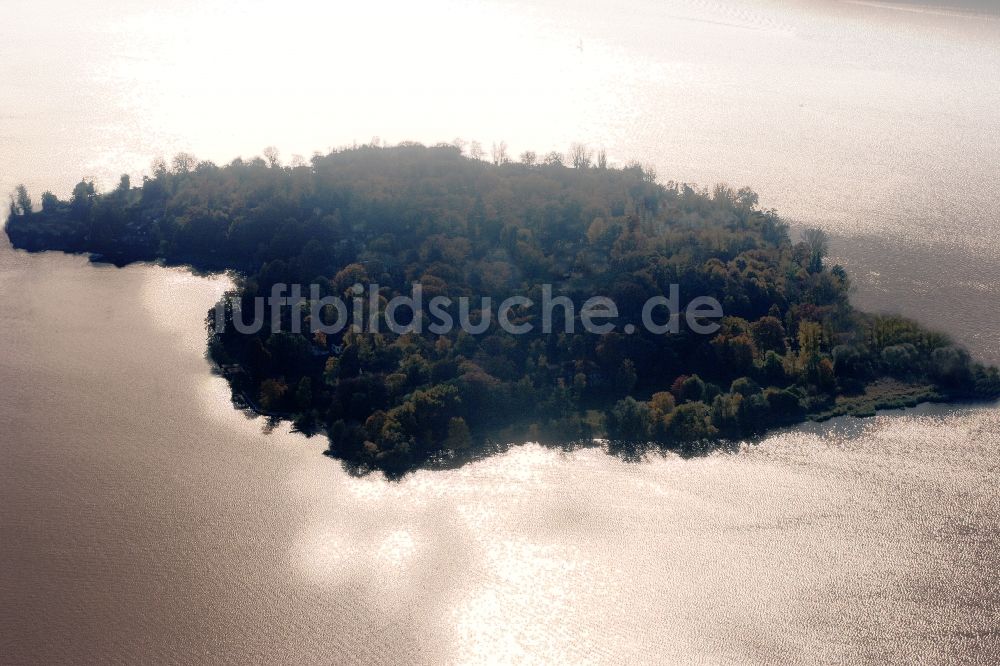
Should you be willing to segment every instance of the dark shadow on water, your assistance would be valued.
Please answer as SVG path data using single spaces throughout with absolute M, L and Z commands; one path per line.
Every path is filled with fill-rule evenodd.
M 192 259 L 134 258 L 119 258 L 93 253 L 88 253 L 88 262 L 97 267 L 105 267 L 124 268 L 131 265 L 140 265 L 170 268 L 182 269 L 197 277 L 209 278 L 224 275 L 230 275 L 234 273 L 233 269 L 229 266 L 221 263 L 214 265 Z
M 959 414 L 978 409 L 1000 409 L 1000 401 L 979 401 L 967 400 L 950 403 L 924 403 L 911 407 L 878 410 L 874 416 L 868 415 L 860 416 L 846 415 L 820 421 L 809 420 L 774 428 L 752 436 L 738 439 L 723 439 L 664 444 L 652 442 L 639 442 L 600 440 L 530 441 L 546 448 L 568 454 L 583 449 L 600 449 L 628 464 L 642 464 L 648 462 L 651 456 L 673 455 L 683 460 L 703 458 L 715 454 L 737 454 L 746 446 L 756 446 L 781 434 L 794 432 L 817 433 L 839 432 L 860 434 L 864 428 L 872 424 L 876 415 L 890 415 L 943 416 Z M 506 453 L 517 447 L 527 445 L 528 439 L 518 442 L 491 441 L 480 447 L 464 452 L 451 452 L 399 470 L 387 469 L 341 459 L 327 449 L 323 454 L 341 463 L 345 471 L 357 478 L 380 472 L 390 481 L 399 481 L 408 474 L 420 470 L 444 471 L 457 469 L 465 465 Z
M 32 254 L 58 253 L 85 257 L 90 264 L 97 268 L 123 268 L 133 265 L 140 265 L 182 269 L 197 277 L 215 277 L 225 275 L 231 276 L 240 273 L 241 267 L 233 268 L 233 261 L 223 261 L 211 262 L 199 257 L 175 257 L 165 258 L 148 255 L 128 255 L 114 256 L 72 248 L 54 248 L 40 249 L 32 247 L 19 247 L 11 244 L 5 233 L 3 237 L 12 250 Z
M 532 443 L 567 454 L 583 449 L 598 449 L 628 464 L 643 464 L 652 456 L 672 455 L 684 460 L 700 458 L 717 453 L 736 454 L 745 446 L 755 446 L 782 433 L 797 432 L 825 433 L 838 431 L 860 433 L 876 415 L 887 414 L 944 415 L 985 408 L 1000 408 L 1000 400 L 955 400 L 951 402 L 923 402 L 912 407 L 878 409 L 874 414 L 846 415 L 819 419 L 813 418 L 787 422 L 751 436 L 735 439 L 704 440 L 662 443 L 618 440 L 547 437 L 529 436 L 526 428 L 523 436 L 489 437 L 479 444 L 464 450 L 442 452 L 421 460 L 412 459 L 381 465 L 340 456 L 328 448 L 322 454 L 340 462 L 345 472 L 355 477 L 363 477 L 380 472 L 388 481 L 399 481 L 410 473 L 420 470 L 443 471 L 451 470 L 492 457 L 505 454 L 516 447 Z M 318 420 L 305 422 L 289 414 L 267 412 L 249 398 L 238 382 L 228 377 L 233 407 L 250 419 L 263 417 L 262 434 L 269 435 L 284 421 L 290 422 L 292 430 L 309 438 L 328 435 Z M 225 377 L 225 373 L 212 363 L 212 373 Z
M 671 446 L 655 443 L 616 441 L 596 439 L 587 441 L 573 440 L 564 441 L 528 440 L 517 442 L 490 441 L 482 446 L 459 452 L 451 451 L 431 458 L 421 463 L 398 469 L 384 468 L 365 463 L 342 459 L 328 449 L 322 454 L 340 462 L 344 470 L 352 476 L 361 478 L 374 473 L 381 473 L 388 481 L 399 481 L 412 472 L 422 470 L 441 471 L 454 470 L 466 465 L 504 454 L 518 447 L 533 444 L 566 454 L 586 449 L 598 449 L 628 464 L 641 464 L 647 462 L 651 456 L 675 455 L 683 459 L 701 458 L 714 453 L 737 453 L 745 443 L 756 443 L 763 440 L 764 436 L 751 440 L 723 440 L 686 443 L 682 446 Z

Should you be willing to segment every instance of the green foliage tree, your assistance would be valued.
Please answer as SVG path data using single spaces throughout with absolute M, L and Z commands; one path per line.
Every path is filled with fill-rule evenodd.
M 59 200 L 52 192 L 47 191 L 42 194 L 41 200 L 43 213 L 51 215 L 56 213 L 59 206 Z
M 916 369 L 920 367 L 920 361 L 921 357 L 920 353 L 914 345 L 909 343 L 889 346 L 883 349 L 881 355 L 881 360 L 887 372 L 898 377 L 906 377 L 911 375 Z
M 26 188 L 23 184 L 19 184 L 16 188 L 15 201 L 17 213 L 24 216 L 30 215 L 33 211 L 33 203 L 29 194 Z
M 932 352 L 930 366 L 930 373 L 933 378 L 944 387 L 954 390 L 965 390 L 969 388 L 973 381 L 972 363 L 967 350 L 950 346 L 936 349 Z
M 693 375 L 683 379 L 680 384 L 679 389 L 676 395 L 678 402 L 682 403 L 689 402 L 696 402 L 702 400 L 705 394 L 706 386 L 705 382 L 697 375 Z
M 702 444 L 718 436 L 718 430 L 711 422 L 711 414 L 709 409 L 703 402 L 693 402 L 679 405 L 674 412 L 666 431 L 667 436 L 672 440 L 681 444 L 682 449 L 689 454 L 701 448 L 695 444 Z
M 70 204 L 71 213 L 74 218 L 78 220 L 85 220 L 93 204 L 93 200 L 96 195 L 96 190 L 92 181 L 82 180 L 73 188 Z
M 445 442 L 445 448 L 451 450 L 464 450 L 469 448 L 472 444 L 471 433 L 465 420 L 461 417 L 452 417 L 448 423 L 447 434 Z
M 297 387 L 295 397 L 296 409 L 300 412 L 307 411 L 312 406 L 313 400 L 311 378 L 306 376 L 301 378 Z
M 652 416 L 648 404 L 636 401 L 631 396 L 617 402 L 606 415 L 606 430 L 609 438 L 614 441 L 647 442 L 650 438 Z
M 734 380 L 730 389 L 730 393 L 742 395 L 744 397 L 748 397 L 761 392 L 761 387 L 752 379 L 748 377 L 741 377 L 741 378 Z

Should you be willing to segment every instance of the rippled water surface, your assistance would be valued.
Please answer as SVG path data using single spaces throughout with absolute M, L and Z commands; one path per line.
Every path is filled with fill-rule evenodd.
M 148 265 L 117 269 L 58 254 L 30 255 L 4 250 L 0 254 L 3 405 L 0 412 L 4 464 L 0 468 L 0 587 L 5 661 L 102 660 L 210 661 L 455 660 L 659 661 L 704 655 L 711 660 L 955 659 L 989 661 L 999 655 L 996 520 L 999 515 L 1000 409 L 925 409 L 873 419 L 817 425 L 777 435 L 737 453 L 685 461 L 670 455 L 634 465 L 592 449 L 566 454 L 530 444 L 454 471 L 420 471 L 395 484 L 378 477 L 354 478 L 321 454 L 322 443 L 280 430 L 264 435 L 261 423 L 230 409 L 225 381 L 209 373 L 199 321 L 227 283 Z
M 932 407 L 798 428 L 729 454 L 685 461 L 669 455 L 629 464 L 594 449 L 565 453 L 530 444 L 453 471 L 420 471 L 397 483 L 350 476 L 322 454 L 324 445 L 232 410 L 226 385 L 204 361 L 203 315 L 229 283 L 147 264 L 118 269 L 59 254 L 29 255 L 0 248 L 0 662 L 646 662 L 956 662 L 990 664 L 1000 660 L 1000 489 L 1000 407 Z M 390 139 L 506 138 L 516 150 L 562 148 L 575 139 L 606 146 L 615 158 L 652 161 L 664 178 L 755 185 L 764 204 L 835 232 L 834 252 L 855 278 L 859 305 L 905 313 L 953 334 L 983 360 L 1000 361 L 997 185 L 1000 156 L 1000 27 L 994 3 L 866 2 L 639 2 L 613 11 L 601 3 L 445 3 L 307 6 L 105 3 L 99 6 L 13 0 L 0 27 L 0 188 L 19 182 L 65 195 L 85 172 L 110 185 L 121 169 L 139 175 L 153 156 L 185 149 L 220 162 L 276 144 L 289 156 L 378 134 Z

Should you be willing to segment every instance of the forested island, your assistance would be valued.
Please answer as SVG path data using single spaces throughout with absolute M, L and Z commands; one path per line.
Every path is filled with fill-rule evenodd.
M 478 335 L 456 328 L 448 333 L 343 330 L 329 335 L 307 325 L 297 333 L 290 324 L 292 309 L 252 334 L 237 331 L 229 305 L 221 325 L 208 313 L 208 353 L 228 379 L 237 404 L 294 424 L 305 433 L 327 433 L 330 454 L 359 471 L 378 470 L 397 476 L 418 466 L 466 459 L 513 440 L 569 445 L 604 438 L 613 450 L 635 452 L 654 446 L 694 455 L 720 442 L 756 436 L 775 426 L 933 401 L 988 399 L 1000 396 L 999 371 L 974 362 L 946 337 L 902 318 L 861 313 L 849 303 L 850 280 L 844 269 L 828 262 L 825 234 L 811 230 L 794 239 L 775 211 L 763 209 L 750 189 L 701 191 L 675 182 L 660 184 L 651 169 L 632 164 L 618 169 L 578 145 L 570 156 L 524 154 L 515 162 L 499 149 L 489 162 L 449 144 L 351 147 L 285 167 L 274 155 L 219 166 L 181 154 L 134 187 L 125 175 L 116 189 L 98 194 L 92 182 L 80 181 L 67 202 L 45 192 L 37 208 L 23 186 L 12 197 L 5 231 L 17 248 L 90 253 L 118 264 L 147 260 L 234 272 L 236 289 L 226 298 L 248 312 L 278 284 L 320 285 L 318 295 L 352 299 L 356 285 L 376 285 L 375 314 L 418 282 L 426 296 L 493 298 L 497 303 L 517 293 L 541 303 L 542 285 L 578 304 L 596 295 L 608 296 L 618 307 L 615 329 L 606 333 L 543 331 L 538 308 L 520 307 L 512 315 L 533 331 L 515 335 L 490 320 Z M 725 313 L 712 336 L 689 330 L 662 335 L 640 325 L 646 301 L 669 292 L 673 284 L 685 295 L 714 297 Z

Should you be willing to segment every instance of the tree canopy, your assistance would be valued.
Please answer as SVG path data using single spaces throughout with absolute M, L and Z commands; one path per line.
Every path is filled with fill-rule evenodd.
M 419 281 L 427 295 L 508 297 L 520 293 L 540 303 L 543 284 L 578 304 L 595 295 L 609 296 L 635 333 L 542 332 L 539 309 L 516 309 L 519 322 L 536 324 L 531 334 L 513 335 L 491 321 L 478 336 L 456 329 L 444 335 L 343 330 L 335 334 L 291 331 L 287 317 L 247 336 L 231 319 L 209 329 L 209 350 L 230 381 L 237 401 L 277 417 L 293 419 L 304 432 L 327 432 L 330 453 L 358 468 L 399 474 L 432 460 L 470 454 L 490 442 L 532 437 L 559 444 L 603 436 L 696 452 L 709 440 L 755 435 L 772 426 L 827 413 L 886 378 L 926 387 L 927 398 L 988 397 L 1000 393 L 997 370 L 978 365 L 946 338 L 901 318 L 870 316 L 851 307 L 847 273 L 826 263 L 828 241 L 824 233 L 810 230 L 796 243 L 775 211 L 760 209 L 756 193 L 719 186 L 710 192 L 671 182 L 660 185 L 650 168 L 609 166 L 605 155 L 575 144 L 568 158 L 526 152 L 514 163 L 503 144 L 495 145 L 489 162 L 481 145 L 470 160 L 456 147 L 406 144 L 397 147 L 365 146 L 332 152 L 293 167 L 281 166 L 277 152 L 220 166 L 183 154 L 156 166 L 137 188 L 125 177 L 113 191 L 99 195 L 89 180 L 78 184 L 67 202 L 46 193 L 37 212 L 23 187 L 12 198 L 6 230 L 16 247 L 98 253 L 118 263 L 150 259 L 239 272 L 234 298 L 246 313 L 277 284 L 319 284 L 319 296 L 351 297 L 354 284 L 378 284 L 377 308 Z M 687 296 L 710 296 L 722 304 L 725 317 L 714 335 L 652 333 L 640 325 L 644 303 L 674 286 Z

